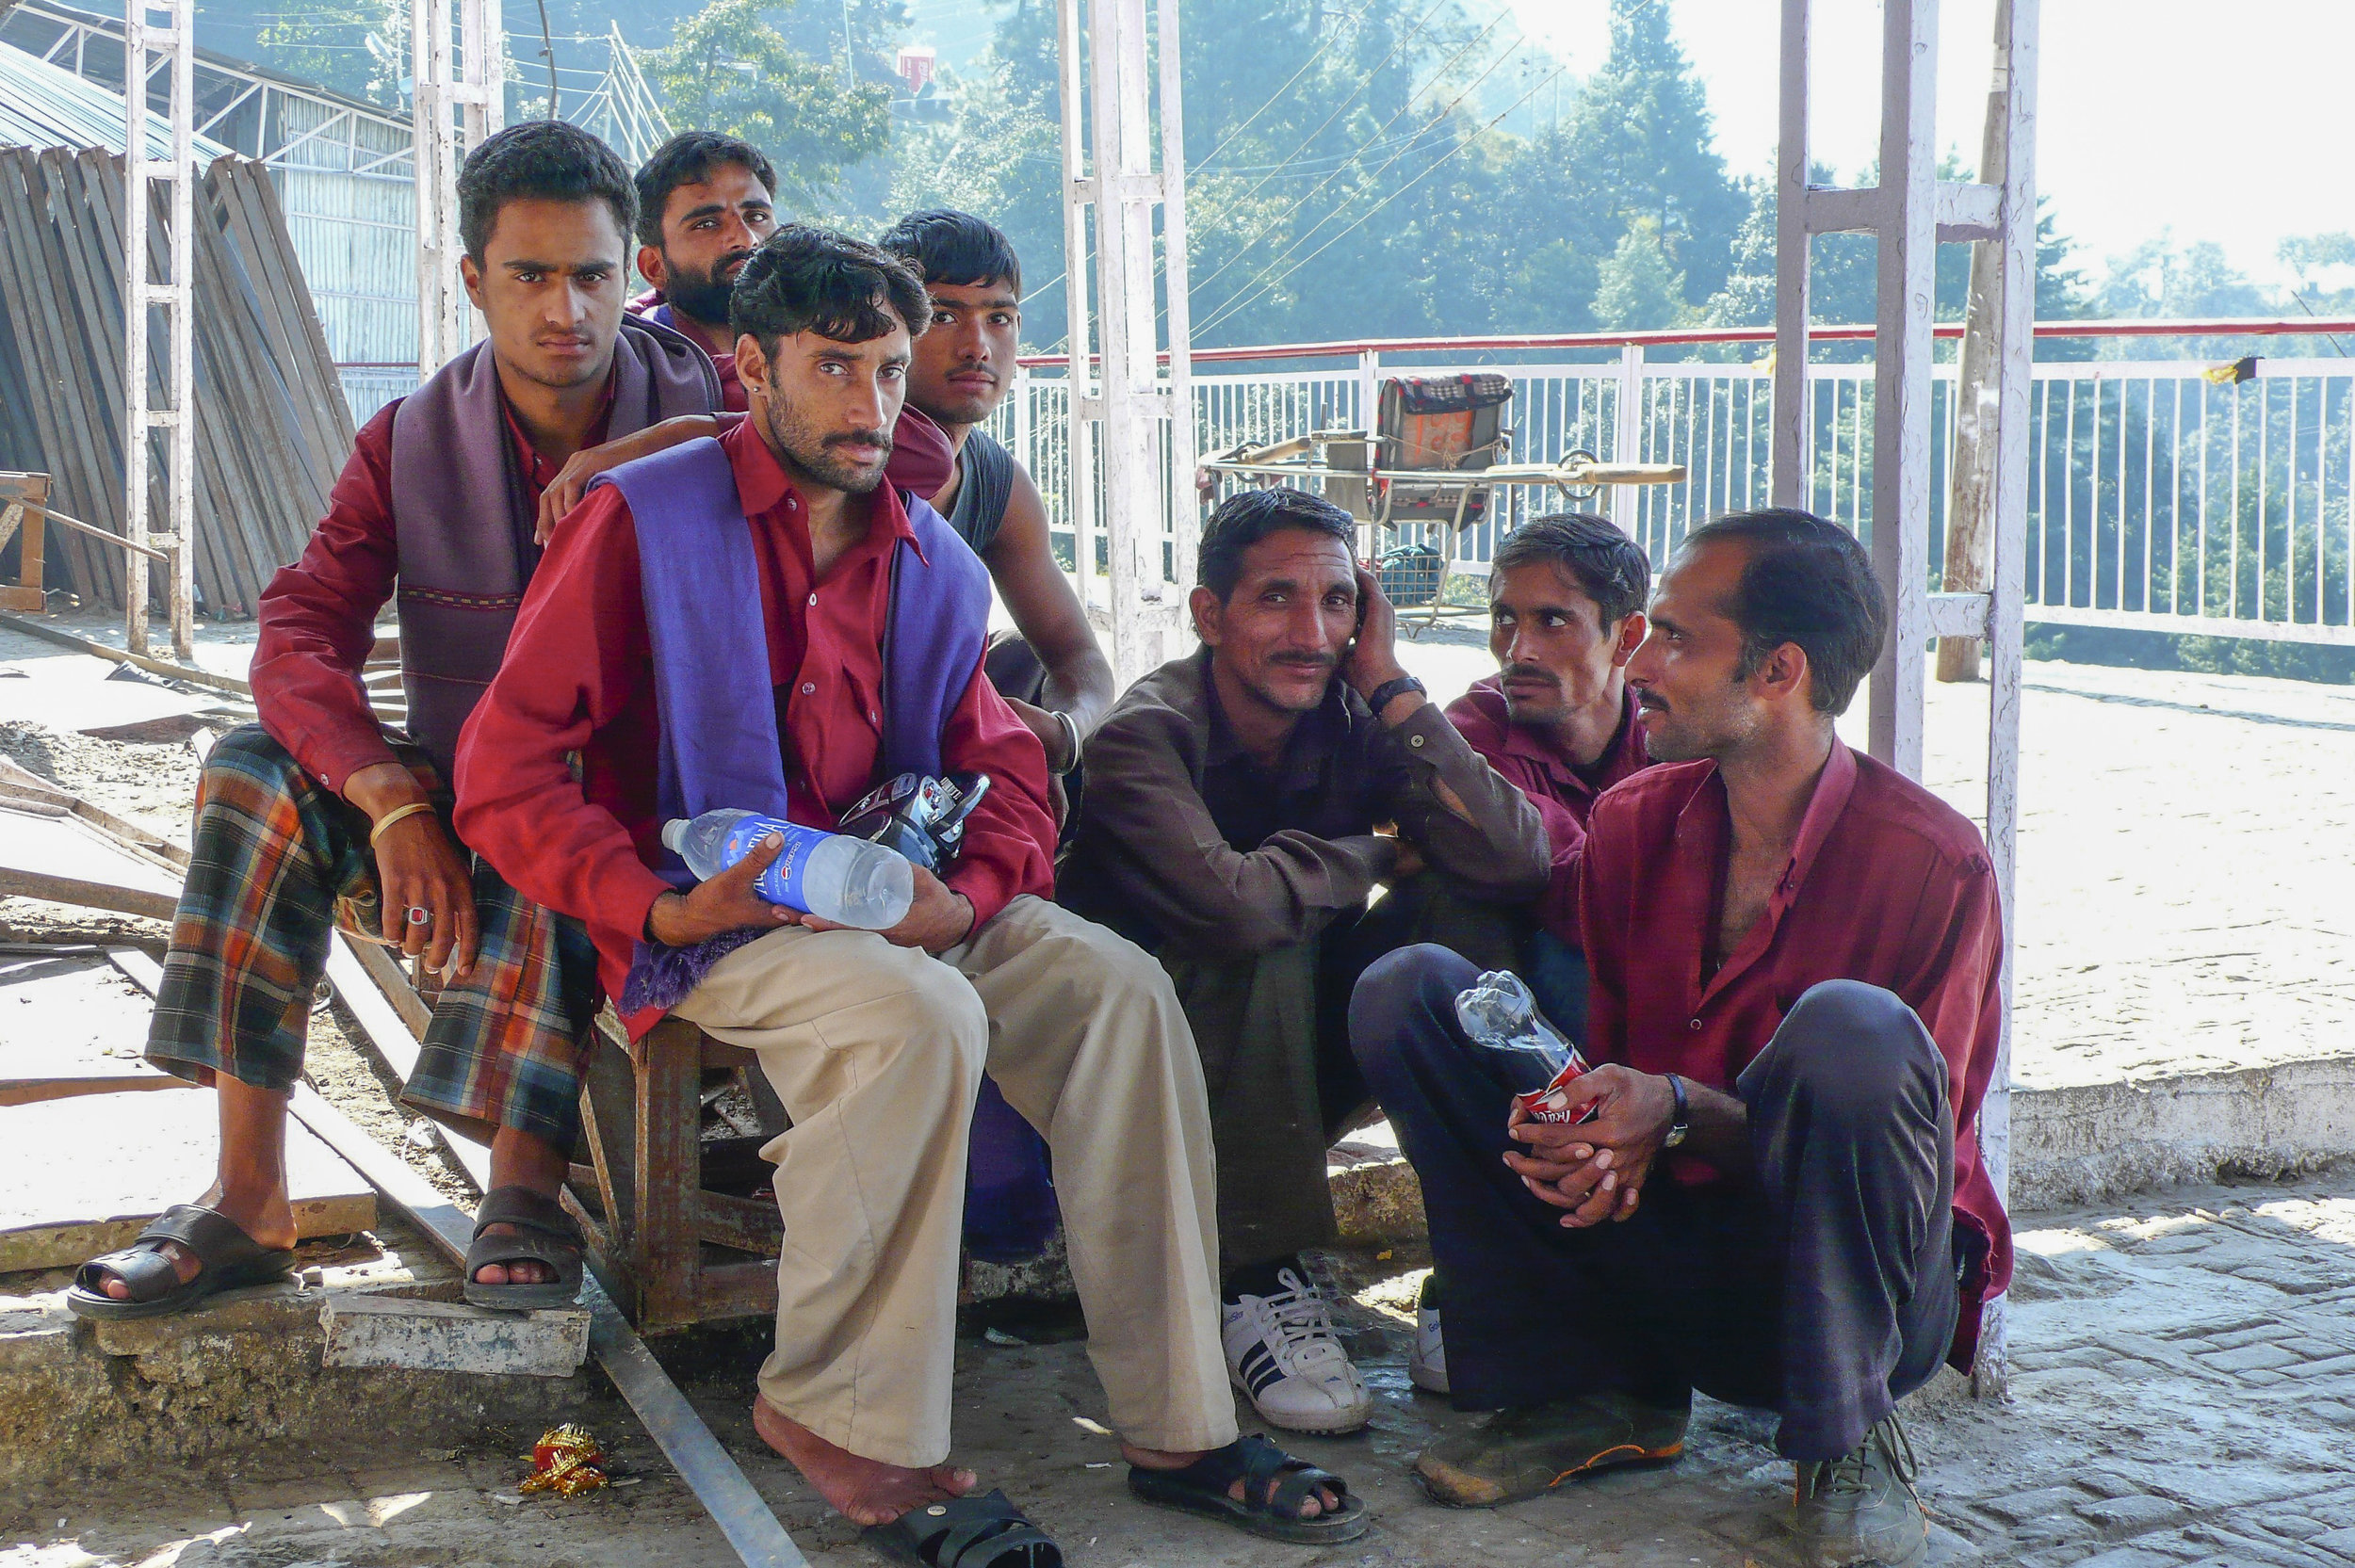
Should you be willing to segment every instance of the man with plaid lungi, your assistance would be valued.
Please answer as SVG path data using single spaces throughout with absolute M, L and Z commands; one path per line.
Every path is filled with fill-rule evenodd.
M 710 362 L 691 341 L 622 315 L 635 193 L 628 171 L 601 141 L 570 124 L 533 121 L 492 137 L 468 156 L 459 183 L 463 279 L 490 336 L 365 425 L 300 561 L 279 573 L 263 597 L 252 680 L 261 721 L 226 736 L 208 756 L 200 785 L 193 845 L 147 1052 L 157 1066 L 217 1089 L 222 1135 L 218 1181 L 198 1204 L 174 1207 L 128 1248 L 83 1265 L 68 1303 L 85 1317 L 144 1317 L 180 1310 L 222 1288 L 283 1274 L 297 1238 L 284 1179 L 284 1119 L 334 928 L 386 942 L 448 977 L 404 1101 L 492 1139 L 492 1169 L 467 1293 L 504 1306 L 570 1298 L 579 1280 L 578 1239 L 555 1202 L 577 1134 L 578 1058 L 597 999 L 594 955 L 582 929 L 521 897 L 453 835 L 448 779 L 457 733 L 496 668 L 539 550 L 531 540 L 539 495 L 576 451 L 662 419 L 719 406 Z M 408 735 L 385 732 L 372 714 L 360 675 L 398 579 Z

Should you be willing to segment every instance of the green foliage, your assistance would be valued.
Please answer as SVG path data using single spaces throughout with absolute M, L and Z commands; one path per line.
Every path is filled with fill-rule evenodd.
M 404 107 L 400 83 L 408 73 L 409 0 L 323 0 L 305 8 L 276 11 L 255 30 L 257 62 L 300 80 L 390 108 Z
M 845 89 L 841 68 L 814 60 L 793 45 L 768 17 L 779 8 L 764 0 L 715 0 L 705 9 L 679 24 L 669 46 L 644 58 L 644 74 L 663 98 L 673 124 L 723 131 L 760 146 L 776 165 L 780 211 L 799 216 L 820 217 L 838 198 L 846 170 L 886 149 L 888 89 L 869 83 Z
M 1685 275 L 1673 267 L 1659 218 L 1648 214 L 1632 217 L 1612 255 L 1600 268 L 1593 311 L 1599 326 L 1631 329 L 1665 328 L 1683 325 L 1689 309 L 1684 303 Z

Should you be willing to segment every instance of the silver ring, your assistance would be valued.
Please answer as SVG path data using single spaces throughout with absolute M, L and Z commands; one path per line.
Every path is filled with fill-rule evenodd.
M 430 923 L 433 917 L 430 910 L 424 907 L 413 906 L 407 910 L 407 922 L 414 926 L 423 926 Z

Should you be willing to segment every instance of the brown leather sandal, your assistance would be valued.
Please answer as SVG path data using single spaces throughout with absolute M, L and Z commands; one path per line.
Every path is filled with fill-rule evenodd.
M 122 1320 L 165 1316 L 186 1311 L 219 1291 L 283 1279 L 294 1264 L 293 1251 L 264 1248 L 226 1216 L 203 1206 L 185 1204 L 172 1206 L 141 1232 L 131 1246 L 82 1263 L 65 1298 L 74 1315 L 93 1319 Z M 197 1274 L 183 1283 L 163 1245 L 174 1242 L 200 1263 Z M 127 1300 L 108 1296 L 104 1285 L 108 1275 L 123 1282 L 130 1293 Z

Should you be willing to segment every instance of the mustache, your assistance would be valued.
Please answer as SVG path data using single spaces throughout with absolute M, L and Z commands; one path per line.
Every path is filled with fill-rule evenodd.
M 1328 671 L 1337 667 L 1339 659 L 1337 655 L 1319 653 L 1283 653 L 1271 656 L 1271 663 L 1312 670 Z
M 887 453 L 893 449 L 892 438 L 887 430 L 879 428 L 839 433 L 826 437 L 820 445 L 827 446 L 860 445 L 871 445 L 880 446 Z
M 1668 705 L 1665 701 L 1648 690 L 1637 692 L 1637 702 L 1640 709 L 1648 711 L 1666 711 Z
M 1521 680 L 1543 683 L 1558 687 L 1560 683 L 1551 672 L 1540 667 L 1525 664 L 1509 664 L 1501 671 L 1500 682 Z

